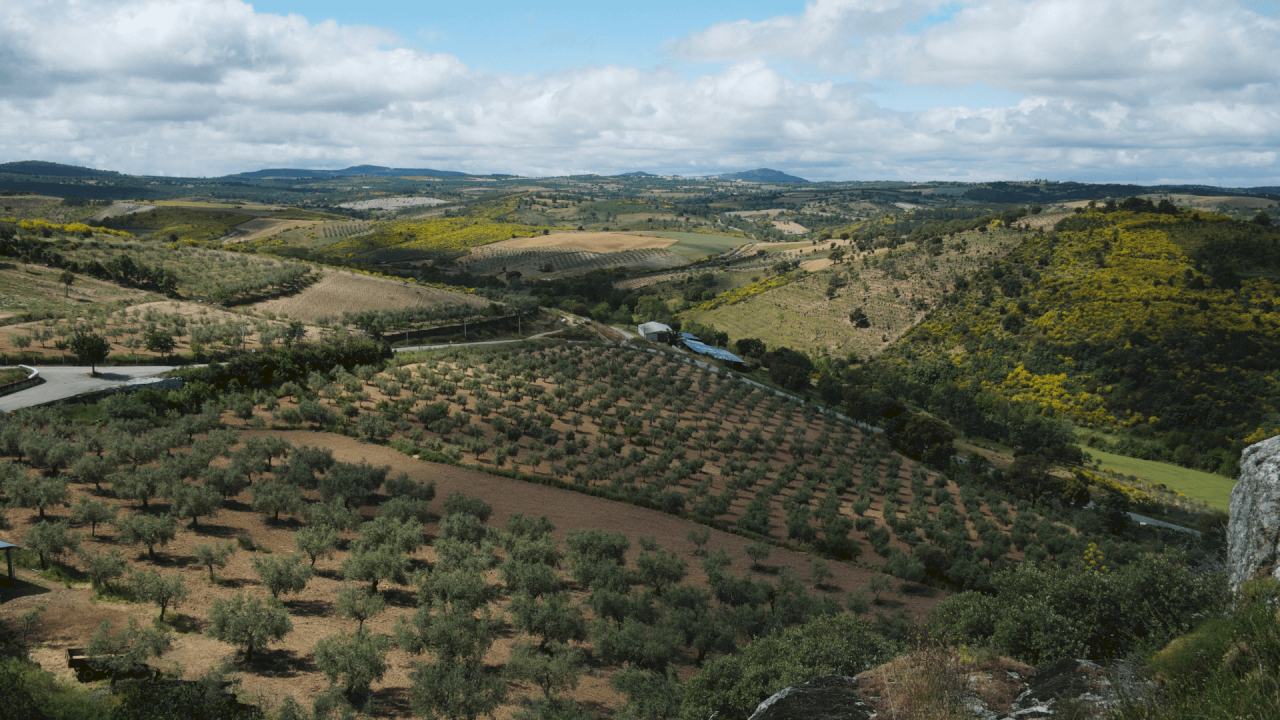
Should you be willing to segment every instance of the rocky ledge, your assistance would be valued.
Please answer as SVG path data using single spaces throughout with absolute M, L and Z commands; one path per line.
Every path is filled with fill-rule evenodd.
M 1229 550 L 1228 580 L 1235 589 L 1248 580 L 1263 577 L 1280 577 L 1280 435 L 1250 446 L 1243 451 L 1240 477 L 1230 495 L 1230 519 L 1227 530 Z
M 1027 720 L 1058 717 L 1101 718 L 1118 705 L 1122 695 L 1133 697 L 1146 694 L 1148 687 L 1125 665 L 1109 670 L 1086 660 L 1061 660 L 1038 670 L 1009 661 L 1002 666 L 967 674 L 964 681 L 965 689 L 958 699 L 970 717 L 980 720 Z M 877 692 L 881 692 L 873 672 L 863 677 L 824 676 L 782 690 L 760 703 L 749 720 L 867 720 L 891 716 Z

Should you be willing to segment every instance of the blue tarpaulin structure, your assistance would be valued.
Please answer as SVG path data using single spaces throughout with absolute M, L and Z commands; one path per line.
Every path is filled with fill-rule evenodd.
M 707 345 L 699 341 L 686 339 L 683 344 L 690 350 L 696 353 L 709 356 L 722 361 L 743 364 L 743 360 L 732 353 L 726 350 Z

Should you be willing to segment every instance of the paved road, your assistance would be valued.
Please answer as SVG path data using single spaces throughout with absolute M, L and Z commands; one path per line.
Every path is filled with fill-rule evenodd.
M 1137 522 L 1141 525 L 1145 525 L 1163 528 L 1197 536 L 1203 535 L 1200 531 L 1169 523 L 1140 515 L 1130 512 L 1128 514 L 1133 521 Z
M 0 411 L 6 412 L 21 408 L 42 404 L 84 393 L 116 386 L 139 383 L 171 370 L 172 366 L 136 366 L 104 367 L 97 377 L 89 377 L 91 368 L 86 366 L 61 366 L 35 366 L 46 381 L 34 387 L 0 398 Z

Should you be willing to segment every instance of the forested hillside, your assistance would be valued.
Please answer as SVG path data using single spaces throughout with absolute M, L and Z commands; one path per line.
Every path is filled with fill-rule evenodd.
M 1021 404 L 1033 412 L 1069 421 L 1099 433 L 1096 441 L 1125 454 L 1167 460 L 1232 476 L 1243 444 L 1280 432 L 1278 371 L 1280 338 L 1277 282 L 1266 273 L 1275 266 L 1280 234 L 1268 226 L 1185 212 L 1153 212 L 1148 202 L 1132 201 L 1120 207 L 1076 214 L 1059 222 L 1054 231 L 1033 236 L 1001 262 L 959 283 L 947 301 L 888 355 L 880 377 L 882 390 L 939 411 L 965 432 L 996 435 L 986 425 L 994 402 Z

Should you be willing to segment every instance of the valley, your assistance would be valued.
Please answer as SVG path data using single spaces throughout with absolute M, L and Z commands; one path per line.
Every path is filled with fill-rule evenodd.
M 112 668 L 150 666 L 187 679 L 230 673 L 245 700 L 283 719 L 291 706 L 392 717 L 459 716 L 458 702 L 495 717 L 741 718 L 786 683 L 826 673 L 883 677 L 945 657 L 950 668 L 1044 667 L 1065 657 L 1108 663 L 1160 650 L 1229 601 L 1218 574 L 1229 493 L 1244 447 L 1276 434 L 1277 232 L 1265 219 L 1275 196 L 1220 188 L 1091 186 L 1074 183 L 814 183 L 646 176 L 535 178 L 414 175 L 259 177 L 146 181 L 122 175 L 31 175 L 0 165 L 0 187 L 37 187 L 40 195 L 6 195 L 0 225 L 0 352 L 11 366 L 168 364 L 181 388 L 119 393 L 90 403 L 28 407 L 0 417 L 1 538 L 16 545 L 16 581 L 0 591 L 0 619 L 41 667 L 70 682 L 64 651 L 83 647 Z M 757 655 L 782 639 L 823 648 L 806 659 Z M 250 637 L 233 630 L 252 609 L 276 629 Z M 639 337 L 642 323 L 665 325 L 668 341 Z M 1130 512 L 1180 528 L 1140 524 Z

